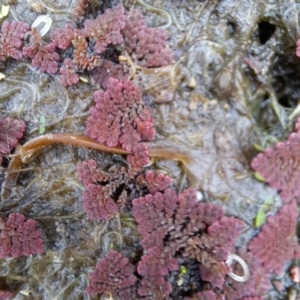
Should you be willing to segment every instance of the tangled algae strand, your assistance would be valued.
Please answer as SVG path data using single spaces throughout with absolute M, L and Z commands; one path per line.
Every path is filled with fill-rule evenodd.
M 148 10 L 154 13 L 156 13 L 165 17 L 166 17 L 167 23 L 164 25 L 160 26 L 160 28 L 167 28 L 171 26 L 172 24 L 172 18 L 171 16 L 166 10 L 155 7 L 146 3 L 142 0 L 136 0 L 137 3 L 143 7 L 144 7 Z
M 26 94 L 22 101 L 17 105 L 16 110 L 12 110 L 17 116 L 20 120 L 21 118 L 21 114 L 23 113 L 24 107 L 26 104 L 26 102 L 29 102 L 30 109 L 32 110 L 32 114 L 34 117 L 34 113 L 33 104 L 36 103 L 39 99 L 39 93 L 35 85 L 29 83 L 24 80 L 15 79 L 11 78 L 6 78 L 4 82 L 13 84 L 13 88 L 4 91 L 4 92 L 0 94 L 0 99 L 4 99 L 11 95 L 13 93 L 19 90 L 23 90 Z M 12 111 L 10 111 L 11 115 Z

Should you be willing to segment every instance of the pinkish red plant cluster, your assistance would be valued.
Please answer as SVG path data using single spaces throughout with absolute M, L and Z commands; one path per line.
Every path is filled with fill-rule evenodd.
M 280 190 L 280 194 L 283 201 L 287 203 L 294 199 L 300 202 L 300 152 L 300 118 L 295 125 L 297 132 L 291 133 L 286 142 L 277 142 L 274 148 L 267 148 L 261 153 L 251 160 L 251 167 L 262 176 L 267 183 L 273 188 Z
M 176 259 L 172 258 L 170 254 L 166 253 L 157 248 L 152 248 L 142 258 L 138 267 L 138 273 L 144 277 L 140 282 L 134 274 L 136 267 L 129 263 L 128 259 L 124 257 L 119 253 L 113 250 L 109 250 L 104 257 L 96 265 L 95 269 L 89 275 L 90 283 L 86 290 L 88 294 L 104 293 L 109 294 L 113 297 L 118 296 L 121 300 L 144 299 L 165 299 L 169 294 L 171 290 L 171 284 L 162 278 L 170 271 L 174 271 L 178 269 L 178 264 Z M 138 295 L 135 293 L 138 287 Z
M 263 297 L 245 297 L 240 300 L 263 300 Z
M 4 290 L 0 290 L 0 300 L 6 300 L 13 296 L 13 293 L 9 291 Z
M 96 91 L 94 94 L 94 98 L 96 105 L 90 108 L 90 114 L 85 129 L 85 134 L 92 138 L 97 140 L 101 143 L 105 143 L 110 147 L 114 147 L 120 144 L 126 150 L 131 151 L 136 144 L 141 140 L 150 141 L 154 139 L 155 132 L 153 126 L 153 121 L 151 109 L 144 104 L 139 87 L 128 80 L 121 82 L 114 78 L 110 78 L 107 83 L 107 87 L 106 91 Z
M 145 183 L 147 186 L 150 194 L 154 194 L 157 192 L 162 192 L 168 187 L 169 187 L 172 182 L 172 179 L 168 176 L 162 173 L 156 173 L 151 170 L 147 170 L 144 176 L 140 175 L 139 178 L 140 182 L 145 182 Z
M 42 72 L 47 72 L 53 74 L 57 72 L 58 68 L 59 54 L 55 51 L 56 45 L 53 43 L 46 44 L 43 40 L 37 28 L 33 28 L 30 33 L 31 35 L 30 40 L 28 46 L 23 46 L 23 53 L 24 57 L 31 58 L 33 66 L 40 68 Z
M 25 33 L 29 30 L 29 25 L 25 23 L 21 22 L 13 21 L 12 22 L 4 21 L 1 28 L 0 51 L 0 60 L 6 60 L 9 56 L 17 60 L 22 60 L 23 56 L 22 50 Z
M 226 299 L 238 300 L 243 299 L 243 297 L 251 297 L 255 298 L 258 296 L 264 295 L 271 287 L 270 274 L 269 270 L 265 269 L 257 257 L 252 253 L 248 251 L 244 248 L 238 248 L 235 253 L 245 261 L 249 269 L 250 274 L 249 279 L 245 282 L 239 282 L 233 279 L 229 276 L 225 276 L 225 281 L 223 285 L 221 290 L 215 290 L 216 295 L 216 299 L 222 299 L 222 297 L 226 296 Z M 244 276 L 244 271 L 239 263 L 235 262 L 231 266 L 233 273 L 239 276 Z
M 300 33 L 298 33 L 298 39 L 296 43 L 296 56 L 300 57 Z
M 274 270 L 277 275 L 280 275 L 283 271 L 285 262 L 294 258 L 300 258 L 300 247 L 298 243 L 298 239 L 295 231 L 299 213 L 297 208 L 296 201 L 292 201 L 291 203 L 283 206 L 277 215 L 268 217 L 265 225 L 263 225 L 259 234 L 249 243 L 248 247 L 255 257 L 261 262 L 265 269 L 270 270 Z
M 178 263 L 177 259 L 173 257 L 169 251 L 165 249 L 156 247 L 151 247 L 153 248 L 148 249 L 147 253 L 143 255 L 138 265 L 138 273 L 143 276 L 140 286 L 138 289 L 138 294 L 141 296 L 145 296 L 151 299 L 163 299 L 169 295 L 172 290 L 172 287 L 170 283 L 164 279 L 165 275 L 172 271 L 176 271 L 178 268 Z
M 142 239 L 141 243 L 145 252 L 138 264 L 137 270 L 141 278 L 135 285 L 128 286 L 118 292 L 121 299 L 128 299 L 136 293 L 143 299 L 164 299 L 172 293 L 172 287 L 168 279 L 172 278 L 179 273 L 179 262 L 186 264 L 192 260 L 197 262 L 199 280 L 205 284 L 205 289 L 199 288 L 192 299 L 231 299 L 235 300 L 246 299 L 258 299 L 269 290 L 271 285 L 269 276 L 272 269 L 277 275 L 282 272 L 285 262 L 300 255 L 300 247 L 295 236 L 295 231 L 298 215 L 296 200 L 282 207 L 277 216 L 269 216 L 260 233 L 249 243 L 248 250 L 243 248 L 235 249 L 234 244 L 236 239 L 243 227 L 243 222 L 235 218 L 224 216 L 222 207 L 213 204 L 197 202 L 196 195 L 196 190 L 192 188 L 185 190 L 179 195 L 174 191 L 165 187 L 170 183 L 170 179 L 149 171 L 141 174 L 141 168 L 148 163 L 148 154 L 143 144 L 137 144 L 139 148 L 133 147 L 134 154 L 127 157 L 129 169 L 113 167 L 109 172 L 104 172 L 98 169 L 94 161 L 81 162 L 78 166 L 78 172 L 86 187 L 93 186 L 106 189 L 105 194 L 112 198 L 114 193 L 118 191 L 119 199 L 123 200 L 127 197 L 128 189 L 119 190 L 121 186 L 146 186 L 150 194 L 132 200 L 133 212 L 138 225 L 138 229 Z M 230 277 L 231 272 L 239 276 L 243 276 L 245 271 L 239 263 L 228 264 L 227 259 L 230 252 L 235 253 L 244 260 L 249 269 L 250 277 L 246 282 L 237 282 Z M 91 207 L 97 207 L 98 200 L 93 198 Z M 296 129 L 300 127 L 297 122 Z M 144 188 L 141 194 L 145 194 Z
M 73 7 L 73 15 L 75 20 L 77 20 L 81 18 L 86 12 L 86 10 L 88 6 L 91 1 L 92 0 L 76 0 Z
M 237 250 L 236 254 L 244 260 L 248 266 L 250 275 L 248 281 L 241 283 L 234 280 L 230 277 L 226 276 L 225 282 L 220 290 L 215 290 L 218 299 L 225 295 L 230 299 L 236 300 L 243 299 L 243 297 L 258 298 L 267 292 L 271 288 L 270 273 L 273 270 L 278 276 L 283 272 L 286 261 L 296 258 L 300 258 L 300 247 L 298 243 L 298 239 L 295 232 L 299 214 L 295 200 L 288 204 L 284 205 L 279 211 L 277 215 L 267 217 L 266 224 L 262 226 L 261 230 L 256 237 L 253 238 L 248 245 L 248 251 L 243 248 Z M 231 265 L 233 273 L 239 276 L 244 276 L 244 271 L 238 263 Z
M 114 63 L 110 60 L 104 59 L 101 65 L 94 68 L 90 74 L 92 82 L 96 85 L 97 85 L 105 89 L 107 88 L 107 83 L 110 78 L 114 78 L 117 79 L 122 82 L 128 79 L 128 67 L 124 64 L 118 64 Z
M 102 66 L 103 59 L 100 55 L 105 51 L 108 45 L 115 45 L 123 42 L 123 37 L 120 30 L 123 29 L 125 25 L 125 21 L 126 17 L 124 13 L 124 7 L 120 4 L 112 8 L 107 9 L 104 13 L 97 16 L 96 19 L 86 19 L 83 24 L 85 28 L 81 29 L 76 28 L 72 29 L 69 26 L 63 30 L 59 28 L 51 38 L 55 38 L 57 45 L 61 44 L 64 48 L 69 46 L 72 41 L 73 47 L 73 66 L 75 71 L 82 71 L 86 69 L 92 71 L 96 66 Z M 88 4 L 89 1 L 80 1 L 78 6 L 82 7 Z
M 25 216 L 21 214 L 17 213 L 11 213 L 8 218 L 6 222 L 0 217 L 0 259 L 9 256 L 18 257 L 22 255 L 28 256 L 31 254 L 38 254 L 43 252 L 44 248 L 40 230 L 37 229 L 35 221 L 31 219 L 25 220 Z
M 127 258 L 123 256 L 119 253 L 113 250 L 109 250 L 106 254 L 96 265 L 94 270 L 89 275 L 90 283 L 86 290 L 88 294 L 104 293 L 109 293 L 113 296 L 117 296 L 119 292 L 122 292 L 122 290 L 134 285 L 137 280 L 136 276 L 133 274 L 136 270 L 135 266 L 130 263 Z
M 107 45 L 111 44 L 115 45 L 123 42 L 123 37 L 121 31 L 125 26 L 126 17 L 124 13 L 124 6 L 120 4 L 110 9 L 108 9 L 102 14 L 97 16 L 96 19 L 88 19 L 83 22 L 84 28 L 82 31 L 85 36 L 90 38 L 94 47 L 95 53 L 101 54 L 105 49 Z
M 199 300 L 216 300 L 216 296 L 214 292 L 210 290 L 206 290 L 196 293 L 196 294 L 194 298 L 187 298 L 186 296 L 185 300 L 194 300 L 192 299 Z
M 25 123 L 22 121 L 10 118 L 2 119 L 0 116 L 0 163 L 1 165 L 3 159 L 3 155 L 8 154 L 12 149 L 14 147 L 17 145 L 19 139 L 23 137 L 23 134 L 25 130 Z
M 10 22 L 6 21 L 2 24 L 2 34 L 0 42 L 0 60 L 6 60 L 8 56 L 20 60 L 23 56 L 32 59 L 32 64 L 40 69 L 44 72 L 55 74 L 60 68 L 61 82 L 64 86 L 69 86 L 77 83 L 79 78 L 78 73 L 86 70 L 90 71 L 97 67 L 93 73 L 94 81 L 104 88 L 110 76 L 123 80 L 128 77 L 128 72 L 121 64 L 117 64 L 106 59 L 105 52 L 110 45 L 121 45 L 125 40 L 125 45 L 127 50 L 135 62 L 145 67 L 156 67 L 165 65 L 169 63 L 173 60 L 173 51 L 167 48 L 167 43 L 168 33 L 165 29 L 157 28 L 148 28 L 140 10 L 133 10 L 126 15 L 124 11 L 123 5 L 119 5 L 105 10 L 104 14 L 100 14 L 94 19 L 86 19 L 83 23 L 83 29 L 75 28 L 68 23 L 63 26 L 65 27 L 57 28 L 50 33 L 51 43 L 46 43 L 36 27 L 29 31 L 29 24 L 14 21 Z M 89 0 L 79 0 L 74 8 L 74 13 L 79 17 L 89 3 Z M 137 17 L 139 20 L 139 30 L 133 38 L 134 29 L 132 27 Z M 56 49 L 66 50 L 63 63 Z M 24 37 L 27 32 L 30 36 L 29 43 L 24 47 Z
M 131 190 L 129 186 L 136 186 L 140 189 L 139 193 L 144 192 L 145 189 L 152 190 L 156 189 L 158 185 L 156 179 L 158 175 L 154 175 L 153 171 L 147 171 L 148 176 L 143 174 L 143 167 L 149 163 L 149 155 L 147 146 L 142 143 L 137 145 L 133 149 L 133 155 L 128 155 L 127 159 L 128 165 L 127 169 L 125 166 L 118 169 L 114 166 L 110 168 L 107 172 L 97 168 L 96 162 L 93 160 L 82 161 L 77 164 L 77 170 L 80 178 L 83 182 L 86 189 L 83 194 L 83 206 L 89 218 L 93 220 L 110 219 L 118 210 L 118 204 L 121 211 L 130 199 Z M 164 189 L 169 186 L 172 180 L 166 174 L 158 177 L 160 177 L 162 181 L 159 185 L 159 189 Z M 150 177 L 146 180 L 144 177 Z M 117 189 L 118 193 L 116 194 Z
M 142 12 L 138 9 L 133 9 L 127 14 L 126 25 L 122 32 L 124 37 L 124 41 L 126 49 L 136 63 L 144 67 L 157 67 L 166 65 L 172 62 L 173 58 L 173 51 L 167 48 L 167 43 L 166 43 L 168 36 L 168 31 L 164 29 L 160 28 L 149 28 L 146 24 L 146 22 L 143 17 Z
M 68 48 L 74 38 L 74 34 L 72 25 L 68 23 L 63 27 L 61 28 L 56 28 L 50 35 L 51 41 L 59 48 L 64 50 Z
M 300 166 L 299 161 L 300 154 L 299 150 L 300 144 L 300 133 L 292 133 L 286 142 L 280 142 L 276 144 L 274 148 L 268 148 L 266 149 L 252 160 L 251 167 L 263 177 L 266 182 L 268 182 L 271 187 L 279 190 L 283 201 L 288 202 L 295 198 L 300 202 Z
M 161 251 L 165 257 L 185 257 L 189 259 L 197 259 L 199 266 L 199 273 L 203 281 L 210 281 L 214 287 L 221 287 L 224 282 L 224 276 L 231 271 L 230 267 L 226 264 L 229 252 L 232 251 L 235 240 L 243 227 L 243 222 L 235 218 L 224 217 L 222 208 L 216 205 L 197 202 L 196 189 L 190 188 L 177 195 L 174 190 L 167 189 L 162 193 L 158 192 L 153 195 L 149 194 L 144 197 L 137 198 L 133 200 L 133 210 L 135 218 L 138 223 L 138 230 L 141 235 L 142 239 L 141 243 L 144 249 L 153 253 Z M 161 282 L 166 274 L 166 270 L 172 271 L 176 269 L 174 259 L 169 269 L 168 264 L 168 260 L 161 265 L 164 269 L 163 275 L 160 275 L 158 267 L 156 277 Z M 152 273 L 147 273 L 144 281 L 151 282 Z M 151 290 L 155 290 L 155 286 L 148 286 L 148 294 Z M 164 290 L 170 292 L 170 286 Z M 161 260 L 158 255 L 155 259 Z M 143 260 L 139 264 L 138 271 Z M 142 290 L 144 294 L 147 291 Z
M 66 86 L 70 86 L 76 84 L 79 80 L 79 76 L 76 72 L 72 65 L 72 60 L 68 58 L 65 58 L 63 64 L 63 65 L 60 69 L 60 81 L 62 85 Z

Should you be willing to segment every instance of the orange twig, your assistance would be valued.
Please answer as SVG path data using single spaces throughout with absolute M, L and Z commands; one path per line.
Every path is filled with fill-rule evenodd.
M 111 148 L 92 139 L 84 135 L 69 133 L 54 133 L 36 137 L 30 140 L 23 145 L 19 145 L 16 150 L 7 170 L 8 172 L 5 185 L 3 187 L 2 196 L 5 197 L 7 187 L 5 186 L 8 184 L 10 185 L 14 182 L 18 175 L 17 170 L 21 169 L 23 163 L 28 162 L 30 158 L 37 154 L 43 147 L 50 145 L 59 143 L 80 146 L 111 153 L 128 155 L 133 153 L 120 147 Z M 154 157 L 175 160 L 185 163 L 190 163 L 191 157 L 186 152 L 162 147 L 153 146 L 149 146 L 149 156 Z

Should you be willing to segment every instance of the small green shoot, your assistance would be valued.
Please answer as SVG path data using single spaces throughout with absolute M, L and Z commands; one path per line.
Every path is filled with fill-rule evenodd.
M 266 182 L 266 181 L 262 175 L 260 173 L 256 172 L 255 171 L 254 176 L 257 180 L 262 182 Z
M 183 279 L 181 276 L 177 281 L 177 285 L 180 286 L 183 284 Z
M 87 83 L 88 83 L 89 79 L 88 81 L 88 78 L 81 76 L 79 78 L 82 82 Z
M 40 119 L 39 133 L 42 134 L 45 132 L 46 120 L 47 119 L 43 116 L 41 116 Z
M 114 245 L 113 242 L 110 242 L 110 244 L 109 249 L 112 250 L 114 249 Z
M 180 270 L 179 279 L 177 281 L 177 285 L 180 286 L 183 284 L 184 280 L 184 276 L 187 272 L 187 270 L 185 266 L 180 266 Z
M 264 147 L 261 146 L 261 145 L 254 143 L 253 145 L 254 149 L 261 152 L 265 150 Z
M 269 205 L 271 205 L 273 202 L 273 197 L 270 197 L 266 199 L 262 206 L 259 210 L 254 220 L 254 226 L 259 227 L 265 223 L 266 219 L 266 211 Z
M 266 217 L 265 212 L 263 208 L 260 208 L 254 220 L 254 224 L 256 227 L 260 227 L 261 225 L 265 223 Z
M 0 9 L 0 19 L 2 19 L 8 15 L 10 7 L 10 5 L 2 5 Z

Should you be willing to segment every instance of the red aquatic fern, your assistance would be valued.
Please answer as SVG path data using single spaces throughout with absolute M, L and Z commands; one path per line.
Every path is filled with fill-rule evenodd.
M 18 60 L 22 59 L 23 55 L 22 51 L 23 41 L 25 34 L 29 29 L 29 25 L 26 23 L 14 21 L 10 22 L 4 21 L 1 28 L 0 52 L 0 60 L 6 60 L 8 56 Z
M 101 170 L 97 168 L 97 165 L 95 160 L 90 159 L 90 160 L 78 162 L 77 165 L 77 171 L 81 179 L 86 187 L 90 184 L 98 182 L 107 182 L 111 181 L 117 177 L 121 177 L 122 176 L 122 172 L 106 172 Z
M 41 36 L 37 28 L 32 28 L 31 35 L 29 45 L 23 47 L 23 55 L 32 59 L 33 66 L 40 68 L 43 72 L 47 72 L 53 74 L 57 72 L 58 68 L 59 54 L 55 52 L 56 45 L 53 43 L 47 44 L 43 41 Z
M 127 288 L 120 289 L 118 293 L 120 300 L 140 300 L 140 297 L 138 296 L 137 287 L 137 282 L 136 284 Z
M 99 66 L 93 69 L 91 73 L 91 79 L 93 83 L 100 86 L 104 89 L 106 89 L 107 82 L 109 78 L 113 78 L 117 79 L 121 82 L 127 79 L 128 79 L 129 74 L 126 66 L 122 64 L 116 64 L 106 59 L 104 59 L 101 66 Z
M 177 195 L 175 191 L 167 189 L 162 193 L 157 192 L 153 195 L 148 195 L 133 200 L 133 209 L 134 215 L 138 223 L 138 230 L 142 237 L 142 245 L 144 249 L 149 249 L 152 247 L 167 248 L 172 255 L 181 255 L 185 257 L 196 259 L 199 263 L 200 276 L 204 280 L 210 281 L 214 286 L 218 287 L 222 286 L 224 279 L 224 275 L 228 273 L 230 269 L 225 262 L 232 248 L 236 238 L 240 232 L 243 226 L 243 222 L 235 218 L 224 217 L 222 208 L 216 205 L 196 202 L 196 189 L 190 188 Z
M 22 255 L 28 256 L 32 254 L 42 253 L 44 248 L 43 246 L 43 242 L 41 238 L 41 233 L 36 227 L 36 222 L 31 219 L 25 221 L 25 216 L 21 214 L 17 213 L 11 213 L 7 221 L 5 221 L 0 217 L 0 258 L 6 257 L 10 255 L 14 257 L 18 257 Z
M 296 132 L 300 133 L 300 117 L 299 116 L 296 122 L 295 125 Z
M 73 28 L 71 24 L 67 23 L 63 28 L 58 28 L 51 32 L 50 37 L 52 41 L 55 45 L 61 49 L 67 49 L 68 47 L 71 43 L 74 38 Z
M 135 284 L 137 278 L 133 274 L 135 270 L 134 265 L 130 264 L 127 258 L 123 256 L 119 253 L 113 250 L 109 250 L 106 254 L 96 265 L 94 271 L 89 274 L 90 283 L 86 290 L 88 294 L 105 293 L 103 292 L 110 293 L 116 295 L 123 289 L 127 288 Z
M 17 145 L 19 139 L 23 137 L 23 134 L 25 130 L 25 123 L 22 121 L 10 118 L 4 119 L 3 120 L 0 116 L 0 164 L 2 161 L 2 155 L 5 154 L 9 153 L 10 150 Z
M 131 151 L 136 144 L 141 140 L 153 140 L 154 136 L 153 121 L 151 110 L 143 102 L 139 87 L 134 85 L 131 81 L 128 80 L 121 82 L 114 78 L 110 78 L 107 83 L 107 91 L 96 91 L 94 94 L 96 105 L 91 108 L 87 123 L 85 130 L 85 134 L 97 140 L 101 143 L 105 143 L 110 147 L 114 147 L 120 143 L 124 149 Z
M 100 170 L 96 165 L 96 161 L 92 160 L 82 161 L 77 164 L 77 171 L 87 190 L 83 194 L 83 206 L 89 218 L 94 220 L 109 219 L 118 211 L 118 207 L 115 203 L 126 202 L 127 200 L 127 191 L 132 190 L 129 186 L 136 186 L 142 190 L 147 185 L 141 180 L 136 178 L 141 173 L 144 166 L 149 163 L 148 149 L 145 144 L 142 143 L 137 145 L 133 148 L 133 155 L 128 156 L 127 159 L 129 165 L 128 168 L 122 167 L 118 169 L 114 166 L 107 171 Z
M 243 226 L 243 222 L 240 221 L 235 218 L 229 217 L 225 217 L 224 215 L 219 221 L 215 222 L 210 226 L 207 229 L 211 247 L 215 247 L 221 245 L 226 249 L 231 249 L 232 246 L 235 242 L 237 235 L 236 233 L 240 231 L 241 230 Z
M 91 1 L 92 0 L 76 0 L 74 4 L 73 11 L 73 16 L 77 19 L 85 14 L 85 11 L 88 5 Z
M 296 43 L 296 56 L 300 57 L 300 33 L 298 33 L 298 39 Z
M 156 67 L 163 66 L 170 63 L 173 59 L 173 50 L 166 48 L 167 44 L 168 33 L 167 30 L 160 28 L 148 28 L 144 19 L 141 11 L 137 9 L 133 9 L 128 13 L 126 21 L 126 26 L 122 31 L 124 38 L 125 46 L 127 51 L 138 64 L 145 67 Z
M 140 287 L 138 290 L 139 295 L 143 296 L 147 296 L 151 299 L 162 299 L 167 296 L 171 292 L 172 288 L 169 282 L 165 281 L 164 276 L 168 274 L 170 271 L 174 271 L 178 269 L 178 264 L 177 260 L 170 255 L 166 249 L 161 249 L 157 247 L 153 247 L 148 250 L 147 253 L 142 256 L 141 260 L 138 265 L 138 273 L 143 276 Z
M 200 300 L 216 300 L 216 296 L 214 292 L 210 290 L 203 290 L 205 291 L 198 292 L 195 296 L 194 298 L 184 298 L 184 300 L 193 300 L 191 299 Z
M 86 188 L 82 196 L 83 202 L 83 206 L 86 212 L 88 217 L 92 220 L 109 219 L 118 211 L 118 207 L 115 203 L 113 199 L 107 195 L 105 191 L 102 187 L 94 184 L 89 184 Z
M 157 192 L 162 192 L 167 188 L 169 187 L 172 182 L 172 178 L 165 174 L 161 173 L 155 173 L 155 172 L 151 170 L 147 170 L 144 176 L 139 176 L 140 180 L 144 182 L 147 186 L 150 194 L 154 194 Z
M 93 220 L 109 219 L 118 211 L 118 207 L 115 202 L 111 197 L 111 195 L 120 185 L 125 183 L 126 178 L 126 174 L 123 170 L 119 171 L 115 169 L 110 172 L 105 172 L 97 168 L 96 167 L 96 162 L 93 160 L 89 160 L 77 163 L 77 170 L 80 178 L 82 179 L 85 186 L 86 190 L 83 194 L 83 206 L 86 212 L 88 217 Z
M 84 21 L 84 27 L 83 34 L 96 44 L 94 48 L 96 53 L 101 54 L 105 49 L 107 45 L 112 44 L 118 44 L 123 41 L 123 37 L 121 31 L 125 26 L 125 20 L 124 9 L 123 5 L 120 4 L 112 8 L 105 10 L 104 14 L 98 15 L 96 19 L 88 19 Z
M 215 293 L 209 290 L 205 290 L 205 291 L 198 292 L 196 295 L 197 299 L 198 300 L 215 300 L 216 298 Z
M 225 261 L 220 261 L 216 260 L 211 263 L 201 264 L 199 264 L 199 269 L 201 277 L 202 280 L 210 282 L 214 287 L 218 287 L 219 288 L 223 285 L 224 281 L 224 276 L 230 272 L 231 268 L 227 265 Z
M 173 223 L 173 218 L 178 205 L 178 197 L 175 191 L 170 189 L 166 189 L 164 194 L 160 193 L 156 193 L 155 195 L 147 195 L 144 197 L 137 198 L 133 200 L 133 210 L 135 218 L 138 223 L 138 230 L 142 237 L 142 245 L 144 249 L 148 249 L 152 247 L 156 246 L 160 248 L 164 247 L 164 239 L 167 234 L 169 230 L 168 225 L 167 227 L 168 222 Z
M 72 61 L 71 59 L 67 58 L 65 58 L 63 63 L 63 67 L 60 68 L 60 83 L 65 86 L 70 86 L 76 84 L 79 80 L 79 76 L 76 72 L 73 66 Z
M 132 149 L 133 155 L 128 155 L 127 157 L 127 161 L 130 165 L 130 176 L 136 175 L 137 172 L 140 172 L 143 167 L 149 164 L 150 160 L 149 159 L 149 151 L 147 145 L 144 143 L 139 143 L 132 147 Z
M 267 269 L 262 266 L 258 258 L 244 248 L 239 248 L 236 253 L 240 257 L 245 261 L 249 269 L 250 274 L 249 279 L 245 282 L 239 282 L 233 279 L 229 276 L 226 276 L 224 284 L 222 288 L 222 294 L 226 299 L 239 300 L 245 297 L 254 296 L 252 297 L 259 296 L 257 297 L 264 295 L 271 288 L 270 273 Z M 240 264 L 235 262 L 231 265 L 233 273 L 239 276 L 245 276 L 244 271 Z
M 291 133 L 287 140 L 288 141 L 277 143 L 274 148 L 267 148 L 251 161 L 251 167 L 263 177 L 269 184 L 272 188 L 279 189 L 283 201 L 288 202 L 295 198 L 300 202 L 300 158 L 300 132 Z M 299 126 L 299 119 L 296 125 L 296 130 Z
M 133 151 L 133 155 L 128 155 L 127 160 L 129 164 L 127 172 L 124 167 L 121 167 L 120 170 L 114 167 L 107 172 L 101 170 L 96 167 L 96 162 L 92 159 L 85 161 L 79 162 L 77 165 L 77 169 L 79 176 L 83 182 L 86 187 L 90 184 L 95 183 L 105 183 L 105 186 L 102 188 L 105 188 L 107 192 L 116 189 L 121 184 L 127 183 L 129 179 L 136 175 L 139 172 L 141 172 L 142 168 L 149 163 L 149 152 L 147 147 L 145 143 L 140 143 L 134 147 Z M 118 182 L 117 186 L 112 183 L 114 182 Z M 110 186 L 115 186 L 115 188 L 108 187 Z
M 0 290 L 0 300 L 5 300 L 11 298 L 13 295 L 13 293 L 9 291 L 4 290 Z
M 177 259 L 173 258 L 171 254 L 165 249 L 156 247 L 151 247 L 153 248 L 148 249 L 147 253 L 142 256 L 141 260 L 138 265 L 138 273 L 143 276 L 150 277 L 157 277 L 167 275 L 169 271 L 174 271 L 178 269 L 178 263 Z
M 73 56 L 73 62 L 77 67 L 78 70 L 82 70 L 86 69 L 89 71 L 93 70 L 96 66 L 100 65 L 101 63 L 100 57 L 94 53 L 93 49 L 90 49 L 90 48 L 86 39 L 82 31 L 78 29 L 74 29 L 74 38 L 72 41 L 73 47 L 74 45 Z
M 248 248 L 260 261 L 267 270 L 274 270 L 278 276 L 283 271 L 285 262 L 295 257 L 300 257 L 300 246 L 298 245 L 297 238 L 295 234 L 295 230 L 299 213 L 298 212 L 296 202 L 294 201 L 289 204 L 282 207 L 279 211 L 278 215 L 268 217 L 265 225 L 261 229 L 260 233 L 249 243 Z
M 55 45 L 53 44 L 49 44 L 44 46 L 40 47 L 36 54 L 32 60 L 32 65 L 41 69 L 41 71 L 46 72 L 52 74 L 56 73 L 58 69 L 58 65 L 59 57 L 58 53 L 55 52 Z
M 171 293 L 172 289 L 172 287 L 170 283 L 166 281 L 163 277 L 151 277 L 150 279 L 144 280 L 141 281 L 141 285 L 138 289 L 138 293 L 140 296 L 144 296 L 146 297 L 141 299 L 144 299 L 150 300 L 153 299 L 164 299 Z

